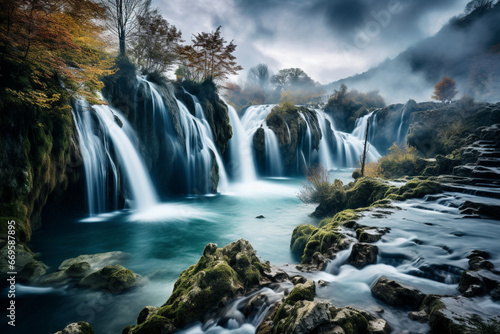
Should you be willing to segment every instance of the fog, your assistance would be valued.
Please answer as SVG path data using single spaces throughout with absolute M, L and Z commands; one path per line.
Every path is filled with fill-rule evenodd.
M 155 0 L 165 18 L 182 30 L 184 39 L 189 40 L 191 35 L 203 31 L 211 31 L 222 25 L 222 34 L 228 41 L 233 40 L 238 45 L 235 55 L 244 69 L 234 81 L 242 83 L 246 77 L 246 71 L 259 63 L 265 63 L 276 72 L 280 69 L 294 67 L 302 68 L 313 79 L 323 84 L 328 84 L 367 71 L 389 59 L 393 59 L 410 47 L 437 34 L 453 17 L 462 13 L 469 0 L 314 0 L 310 1 L 292 0 L 216 0 L 208 1 L 186 0 Z M 379 70 L 377 75 L 356 83 L 358 89 L 379 89 L 388 102 L 402 102 L 408 99 L 429 100 L 434 82 L 425 74 L 417 73 L 412 69 L 413 65 L 399 59 L 392 69 L 386 68 Z M 462 49 L 468 49 L 469 41 L 465 40 L 450 51 L 462 55 Z M 464 36 L 475 41 L 480 35 Z M 415 88 L 409 92 L 408 87 Z

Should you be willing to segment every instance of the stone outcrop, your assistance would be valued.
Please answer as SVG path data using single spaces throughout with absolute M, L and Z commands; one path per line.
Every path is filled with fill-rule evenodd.
M 397 282 L 381 276 L 376 282 L 371 289 L 373 295 L 377 298 L 392 306 L 403 307 L 408 307 L 412 309 L 418 309 L 425 297 L 425 295 L 416 289 L 405 286 Z

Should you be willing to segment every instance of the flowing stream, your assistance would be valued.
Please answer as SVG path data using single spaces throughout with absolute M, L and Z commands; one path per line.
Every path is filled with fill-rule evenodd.
M 40 333 L 52 333 L 75 320 L 89 321 L 98 333 L 120 333 L 122 328 L 133 323 L 141 309 L 147 305 L 160 306 L 168 299 L 175 281 L 183 270 L 198 261 L 206 244 L 212 241 L 222 246 L 243 237 L 251 242 L 259 257 L 281 267 L 291 274 L 299 273 L 291 263 L 300 262 L 290 252 L 289 243 L 293 228 L 299 224 L 318 224 L 318 220 L 307 216 L 314 210 L 313 206 L 303 204 L 295 197 L 301 186 L 301 179 L 274 179 L 230 186 L 229 192 L 223 195 L 190 199 L 162 204 L 154 219 L 135 214 L 135 210 L 123 211 L 110 215 L 106 214 L 95 217 L 92 223 L 81 222 L 83 217 L 70 217 L 62 223 L 58 221 L 48 221 L 43 229 L 34 233 L 32 247 L 42 254 L 39 258 L 55 270 L 65 258 L 98 252 L 123 251 L 130 255 L 119 262 L 145 278 L 142 284 L 130 292 L 113 295 L 99 291 L 90 291 L 69 286 L 54 288 L 42 288 L 18 286 L 19 318 L 31 318 L 31 322 L 19 322 L 19 331 L 28 332 L 35 320 Z M 371 226 L 388 227 L 392 230 L 376 243 L 380 250 L 377 263 L 359 270 L 345 263 L 349 251 L 340 252 L 325 271 L 304 275 L 327 282 L 326 286 L 317 288 L 318 298 L 327 299 L 339 307 L 348 305 L 374 313 L 374 307 L 382 307 L 386 310 L 381 316 L 389 321 L 395 333 L 407 329 L 414 333 L 427 333 L 428 325 L 411 321 L 407 316 L 407 312 L 389 307 L 371 296 L 370 287 L 381 275 L 415 287 L 426 293 L 458 295 L 457 286 L 461 270 L 467 268 L 467 254 L 475 248 L 490 252 L 494 266 L 500 268 L 500 233 L 497 220 L 463 218 L 456 207 L 465 200 L 488 201 L 492 199 L 458 193 L 446 193 L 441 195 L 397 203 L 399 210 L 382 210 L 366 213 L 359 223 Z M 253 333 L 256 319 L 245 319 L 221 326 L 215 318 L 212 324 L 190 326 L 190 333 L 203 332 L 209 329 L 214 333 Z M 500 313 L 500 305 L 485 296 L 476 300 L 479 308 L 486 313 Z M 347 184 L 353 169 L 334 170 L 334 176 Z M 237 307 L 229 308 L 227 318 L 238 318 Z M 264 215 L 265 219 L 255 219 L 259 215 Z M 273 296 L 282 292 L 268 292 Z

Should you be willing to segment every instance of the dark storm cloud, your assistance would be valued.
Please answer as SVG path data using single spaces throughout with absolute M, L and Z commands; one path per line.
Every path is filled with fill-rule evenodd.
M 287 67 L 301 67 L 316 80 L 325 83 L 368 70 L 372 66 L 376 65 L 388 57 L 392 58 L 416 42 L 437 32 L 444 23 L 462 11 L 468 0 L 273 0 L 155 0 L 160 3 L 166 18 L 181 29 L 185 37 L 197 32 L 214 30 L 221 24 L 223 36 L 228 40 L 234 40 L 237 45 L 236 56 L 241 64 L 246 70 L 262 62 L 269 64 L 275 71 Z M 371 37 L 360 47 L 355 44 L 357 34 L 368 31 Z M 347 55 L 341 47 L 342 43 L 356 47 L 355 53 Z M 382 15 L 392 8 L 390 23 L 384 22 L 387 18 Z M 239 78 L 244 78 L 246 74 L 242 72 Z

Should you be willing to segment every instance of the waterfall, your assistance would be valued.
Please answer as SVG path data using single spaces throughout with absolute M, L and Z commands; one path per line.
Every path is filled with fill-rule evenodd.
M 411 110 L 416 103 L 415 101 L 411 100 L 409 100 L 400 110 L 400 115 L 401 113 L 399 125 L 397 133 L 396 142 L 399 146 L 406 143 L 406 138 L 408 131 L 408 126 L 407 124 L 405 129 L 405 124 L 404 124 L 407 119 L 407 114 L 411 112 Z
M 283 165 L 278 140 L 275 133 L 268 127 L 265 120 L 267 116 L 276 105 L 259 105 L 257 106 L 252 106 L 247 109 L 241 121 L 243 127 L 246 131 L 248 140 L 251 140 L 257 130 L 261 127 L 263 128 L 265 136 L 265 149 L 266 171 L 271 176 L 283 176 Z
M 118 193 L 118 169 L 122 172 L 120 177 L 126 190 L 125 194 L 130 196 L 131 205 L 136 209 L 142 210 L 157 204 L 157 196 L 143 162 L 133 143 L 135 140 L 132 129 L 124 117 L 116 110 L 104 105 L 94 105 L 91 109 L 85 101 L 79 101 L 73 109 L 73 116 L 75 121 L 81 149 L 86 179 L 87 195 L 90 215 L 102 213 L 108 210 L 117 209 Z M 110 204 L 107 199 L 111 199 Z
M 223 162 L 214 142 L 213 134 L 202 107 L 197 97 L 184 91 L 191 96 L 195 105 L 195 117 L 190 113 L 188 109 L 182 102 L 175 98 L 174 99 L 177 108 L 183 135 L 185 139 L 185 143 L 179 143 L 178 136 L 179 134 L 175 132 L 170 112 L 157 86 L 141 77 L 138 78 L 139 83 L 146 86 L 150 95 L 146 100 L 151 100 L 154 117 L 159 114 L 163 122 L 162 126 L 164 133 L 177 148 L 176 150 L 182 157 L 184 165 L 175 167 L 185 169 L 187 188 L 188 192 L 205 194 L 210 192 L 210 181 L 212 177 L 213 163 L 214 158 L 218 166 L 219 184 L 219 190 L 226 191 L 228 184 L 228 179 Z
M 254 181 L 256 178 L 255 166 L 252 154 L 251 146 L 251 142 L 238 116 L 236 111 L 233 107 L 226 103 L 228 106 L 228 111 L 231 125 L 233 132 L 233 136 L 229 143 L 232 173 L 235 179 L 245 183 Z
M 264 127 L 265 139 L 265 143 L 266 165 L 266 169 L 271 176 L 281 176 L 283 173 L 283 168 L 280 150 L 278 140 L 275 133 L 269 128 L 266 126 Z
M 329 115 L 320 110 L 316 110 L 316 114 L 323 134 L 320 144 L 319 157 L 320 162 L 328 169 L 332 168 L 351 167 L 356 166 L 359 157 L 363 154 L 364 142 L 364 136 L 366 132 L 366 121 L 372 114 L 367 115 L 360 119 L 356 122 L 357 127 L 354 129 L 352 134 L 347 133 L 336 130 L 333 125 L 334 124 Z M 367 162 L 376 161 L 380 158 L 380 155 L 375 147 L 368 142 L 367 151 Z M 334 144 L 328 142 L 328 134 L 330 131 L 333 135 Z M 361 139 L 358 134 L 361 132 L 365 133 Z

